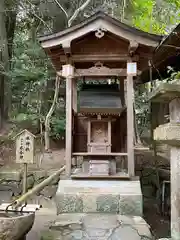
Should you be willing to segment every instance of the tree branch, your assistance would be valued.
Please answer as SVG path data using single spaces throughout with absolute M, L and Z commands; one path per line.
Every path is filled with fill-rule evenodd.
M 91 1 L 92 0 L 86 0 L 84 4 L 83 4 L 77 9 L 76 9 L 74 13 L 68 21 L 68 27 L 70 27 L 71 26 L 73 21 L 75 20 L 79 13 L 85 9 Z
M 60 84 L 60 80 L 59 76 L 56 76 L 55 87 L 54 97 L 53 102 L 49 111 L 47 115 L 46 114 L 45 123 L 45 130 L 44 134 L 45 146 L 45 151 L 49 151 L 50 147 L 50 123 L 51 117 L 55 109 L 58 98 Z
M 52 34 L 52 30 L 44 20 L 36 14 L 34 10 L 32 11 L 34 12 L 32 12 L 34 16 L 40 20 L 40 23 L 41 21 L 44 25 L 45 26 L 46 26 L 50 33 L 51 32 Z M 33 5 L 29 0 L 26 0 L 32 7 Z M 24 6 L 23 5 L 23 7 L 24 7 Z
M 64 13 L 65 14 L 67 19 L 69 18 L 67 12 L 59 2 L 58 0 L 54 0 L 58 6 Z

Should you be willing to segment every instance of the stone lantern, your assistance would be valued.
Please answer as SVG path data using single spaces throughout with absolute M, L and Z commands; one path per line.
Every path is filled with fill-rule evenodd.
M 173 240 L 180 240 L 180 85 L 174 84 L 163 83 L 154 90 L 151 95 L 151 101 L 158 102 L 169 103 L 170 122 L 159 126 L 154 130 L 154 140 L 170 145 L 170 154 L 171 176 L 171 236 Z

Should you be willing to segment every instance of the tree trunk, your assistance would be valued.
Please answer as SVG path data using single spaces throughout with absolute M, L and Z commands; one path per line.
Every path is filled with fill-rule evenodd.
M 60 83 L 59 77 L 58 76 L 56 77 L 55 88 L 54 97 L 53 102 L 49 111 L 46 117 L 45 122 L 45 136 L 44 134 L 45 142 L 45 151 L 49 151 L 50 149 L 50 136 L 49 138 L 50 132 L 50 120 L 53 113 L 55 109 L 58 98 Z
M 7 84 L 7 78 L 5 74 L 9 69 L 9 59 L 8 46 L 8 42 L 6 28 L 6 23 L 5 6 L 5 2 L 6 1 L 2 0 L 0 2 L 0 128 L 2 128 L 4 120 L 5 120 L 5 92 Z
M 15 31 L 16 25 L 17 10 L 19 2 L 19 0 L 8 0 L 10 1 L 5 1 L 5 8 L 9 10 L 6 13 L 6 21 L 5 23 L 7 40 L 8 42 L 8 46 L 7 44 L 9 58 L 8 61 L 8 67 L 7 72 L 12 66 L 11 61 L 13 53 L 13 44 Z M 5 117 L 6 120 L 8 118 L 8 114 L 11 109 L 11 96 L 12 96 L 10 83 L 7 78 L 6 80 L 7 84 L 5 84 L 4 89 L 5 87 L 6 101 L 7 103 L 4 111 Z

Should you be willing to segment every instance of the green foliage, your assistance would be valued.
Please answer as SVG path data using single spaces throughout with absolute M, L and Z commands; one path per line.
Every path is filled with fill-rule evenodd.
M 13 55 L 10 61 L 11 65 L 11 71 L 3 73 L 9 77 L 9 86 L 12 97 L 11 102 L 10 119 L 15 123 L 18 128 L 31 128 L 38 132 L 39 130 L 40 122 L 44 122 L 47 113 L 51 105 L 54 92 L 54 71 L 50 62 L 43 50 L 36 41 L 37 37 L 37 33 L 45 34 L 51 32 L 62 30 L 67 24 L 67 19 L 65 19 L 65 15 L 54 1 L 50 1 L 46 0 L 42 1 L 36 0 L 31 1 L 27 0 L 23 0 L 19 2 L 15 33 L 13 44 Z M 113 13 L 117 18 L 127 20 L 131 25 L 151 33 L 161 34 L 165 34 L 171 30 L 180 20 L 180 0 L 129 0 L 124 1 L 116 0 L 93 0 L 85 11 L 78 16 L 74 24 L 85 18 L 85 15 L 89 15 L 97 11 L 100 5 L 107 13 Z M 136 100 L 136 113 L 141 131 L 149 127 L 149 105 L 147 97 L 148 90 L 148 86 L 142 86 L 137 89 L 135 94 Z M 51 137 L 58 139 L 65 135 L 65 117 L 63 107 L 59 105 L 51 119 Z M 74 10 L 82 4 L 82 1 L 77 0 L 73 2 L 64 0 L 59 1 L 67 11 L 69 15 L 73 14 Z M 164 81 L 171 81 L 180 77 L 180 73 L 176 73 L 170 68 L 171 74 L 171 78 Z M 4 71 L 1 66 L 1 72 Z
M 65 117 L 63 116 L 60 117 L 62 118 L 52 117 L 51 122 L 51 137 L 55 139 L 63 139 L 61 138 L 65 136 Z

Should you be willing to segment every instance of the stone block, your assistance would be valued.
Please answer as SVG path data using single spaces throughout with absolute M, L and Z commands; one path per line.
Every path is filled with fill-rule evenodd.
M 97 212 L 101 212 L 118 213 L 119 211 L 119 195 L 107 194 L 104 194 L 97 196 L 96 202 L 97 206 Z
M 169 123 L 161 125 L 154 130 L 154 140 L 163 142 L 164 143 L 174 146 L 180 146 L 180 123 Z
M 58 214 L 63 213 L 69 213 L 73 212 L 84 213 L 119 213 L 127 215 L 135 215 L 142 216 L 142 196 L 141 189 L 139 181 L 95 181 L 93 180 L 89 181 L 83 180 L 79 181 L 73 180 L 60 180 L 59 184 L 55 199 L 57 207 Z
M 142 196 L 138 195 L 134 195 L 128 196 L 124 195 L 120 195 L 119 206 L 119 213 L 123 215 L 129 215 L 142 216 L 143 212 L 143 203 Z
M 66 212 L 72 213 L 76 213 L 76 212 L 78 213 L 83 212 L 83 202 L 81 197 L 77 195 L 69 194 L 61 194 L 59 195 L 58 196 L 58 203 L 60 204 L 57 204 L 57 210 L 58 214 L 61 213 L 68 213 Z M 57 197 L 56 198 L 57 200 Z
M 8 165 L 1 167 L 0 172 L 0 177 L 1 179 L 5 179 L 7 181 L 21 181 L 22 177 L 23 170 L 22 165 L 21 167 L 18 163 L 17 165 Z

